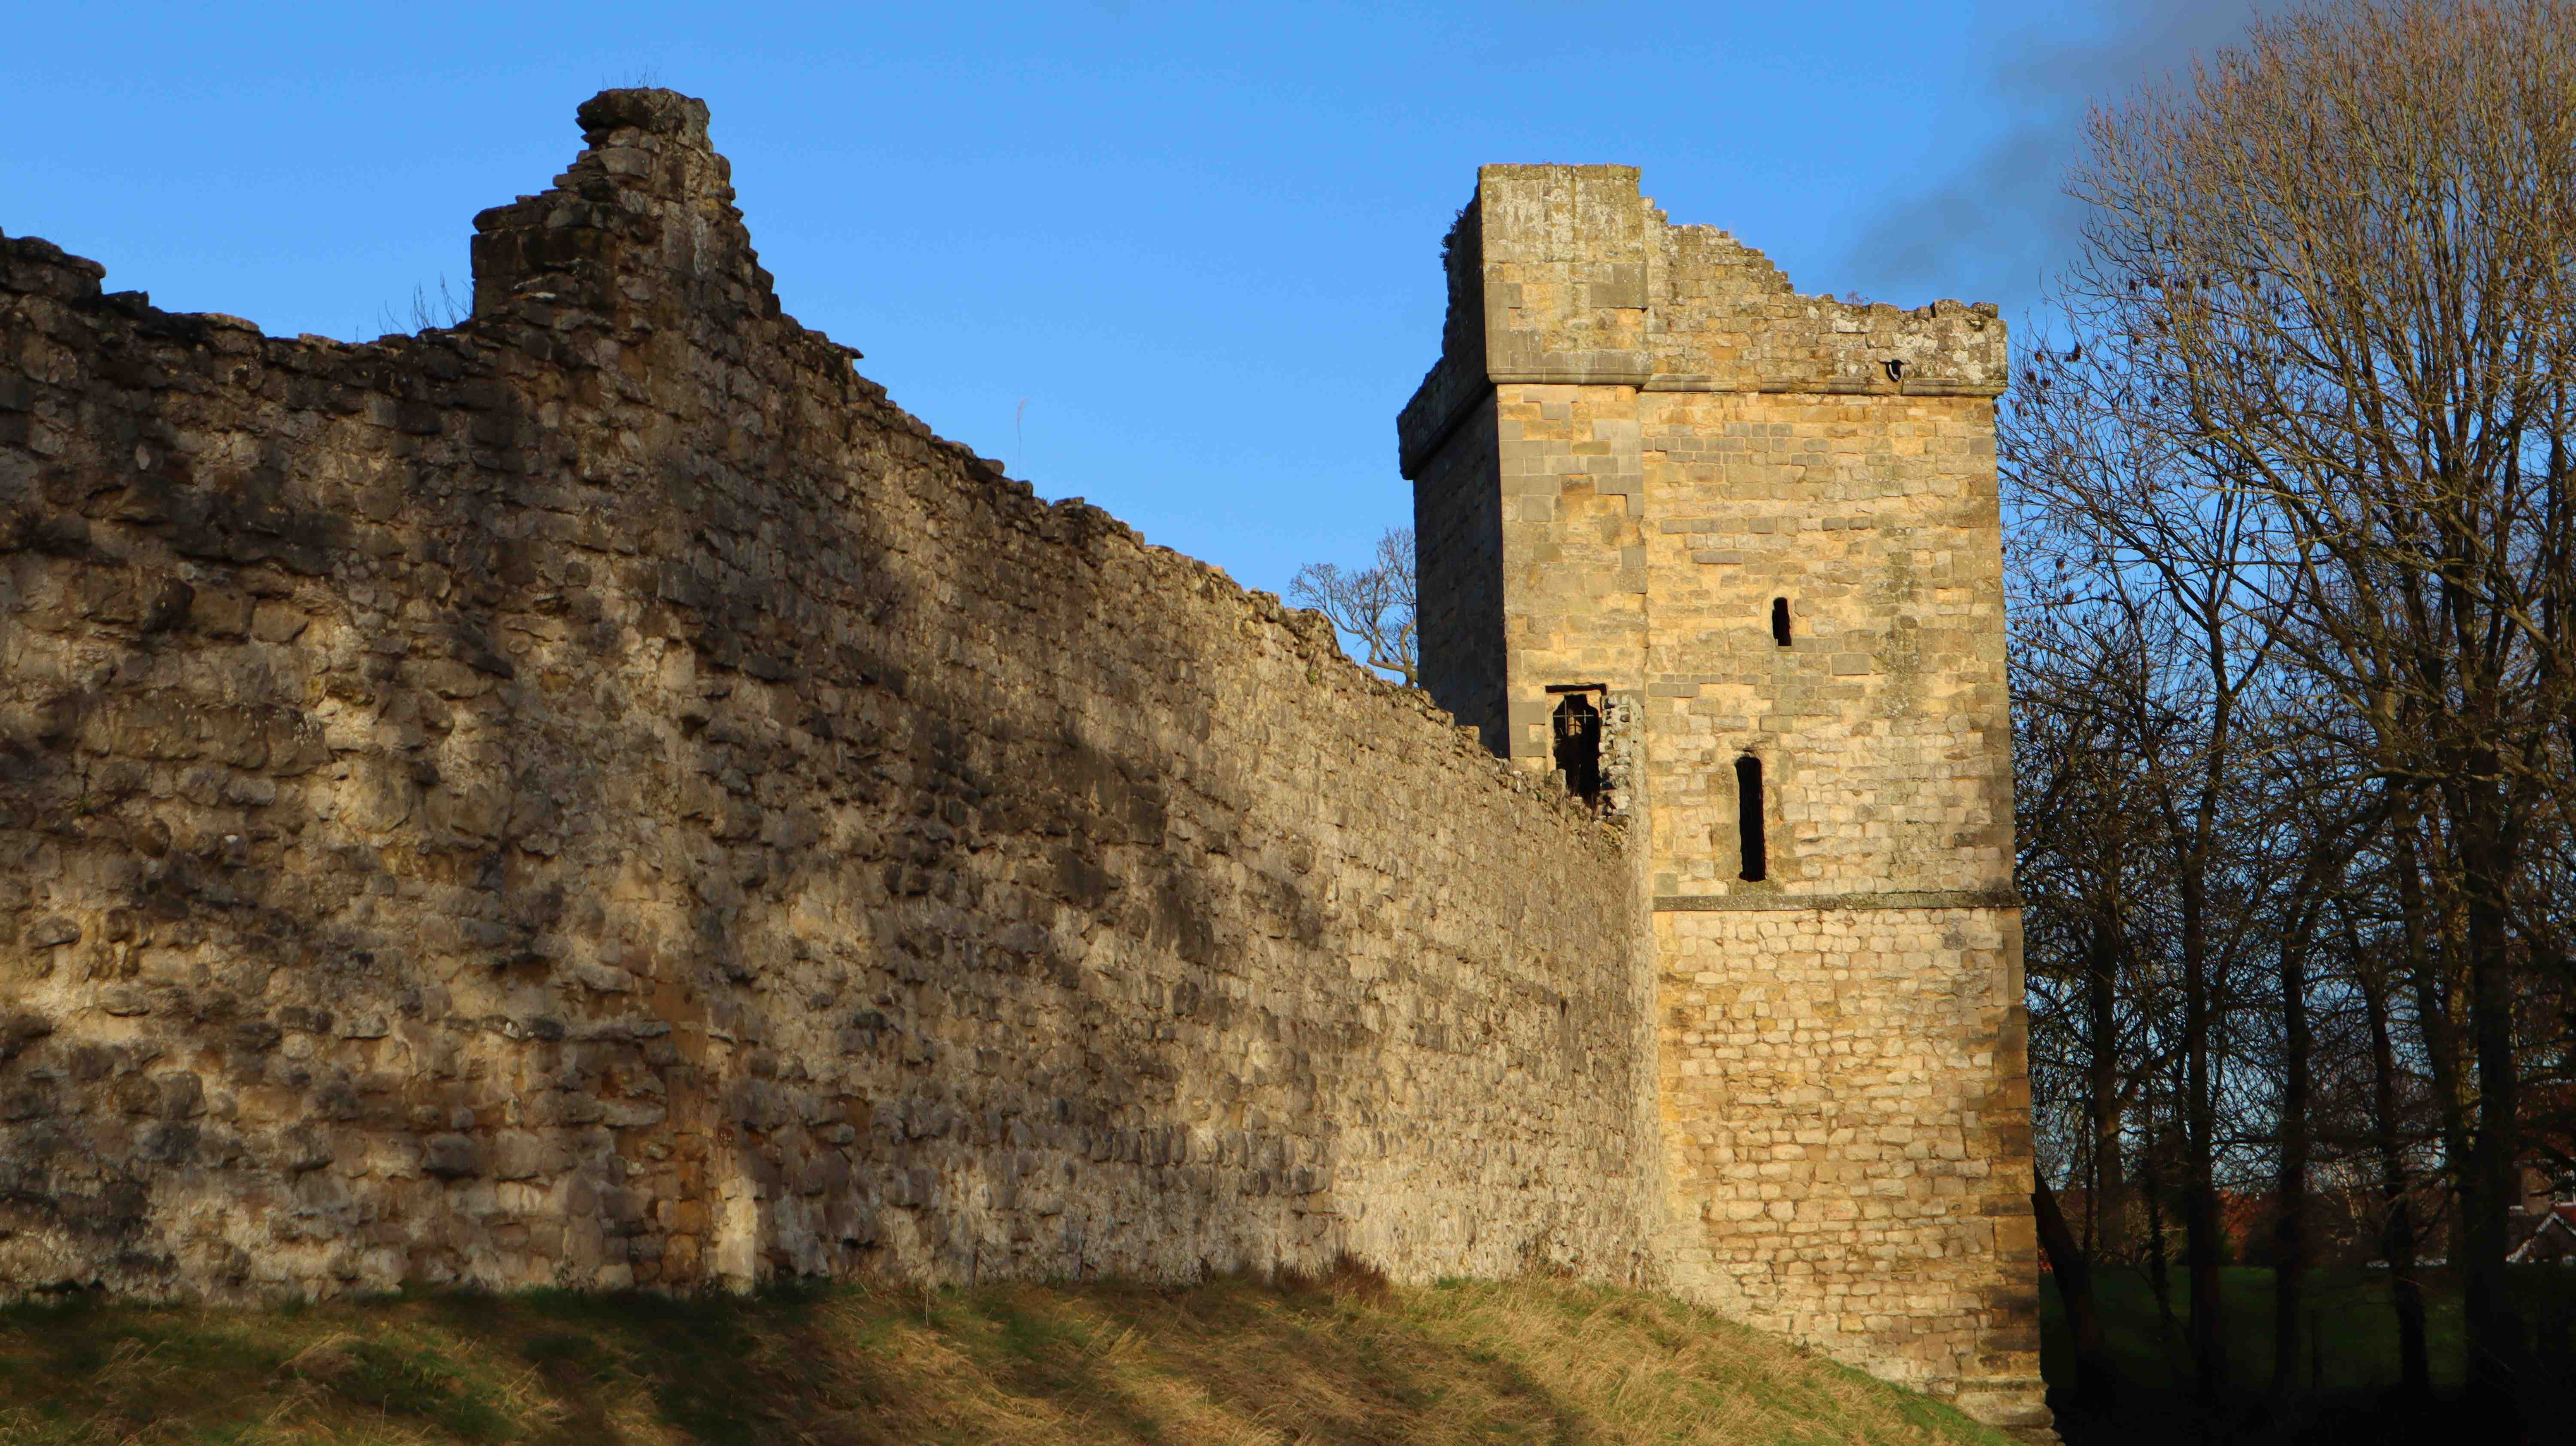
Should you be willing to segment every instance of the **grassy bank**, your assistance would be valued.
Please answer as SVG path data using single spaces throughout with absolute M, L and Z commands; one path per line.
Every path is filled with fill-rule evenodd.
M 1118 1284 L 1002 1285 L 946 1292 L 851 1287 L 731 1299 L 437 1293 L 258 1311 L 82 1305 L 0 1311 L 0 1442 L 47 1446 L 171 1442 L 1075 1443 L 1657 1442 L 1662 1443 L 2000 1443 L 1956 1413 L 1660 1296 L 1538 1280 L 1391 1288 L 1355 1272 L 1328 1282 L 1221 1280 L 1177 1291 Z

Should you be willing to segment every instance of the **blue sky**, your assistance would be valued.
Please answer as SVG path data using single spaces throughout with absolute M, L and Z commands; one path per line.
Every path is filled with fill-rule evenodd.
M 1111 0 L 1015 5 L 44 5 L 13 15 L 0 85 L 0 232 L 38 235 L 107 264 L 111 289 L 146 289 L 163 308 L 241 314 L 273 332 L 368 337 L 407 321 L 415 286 L 468 294 L 471 215 L 546 185 L 579 148 L 573 107 L 600 87 L 651 82 L 707 99 L 754 237 L 791 314 L 868 354 L 860 368 L 939 431 L 1002 460 L 1047 496 L 1085 496 L 1167 543 L 1275 592 L 1304 560 L 1362 561 L 1379 531 L 1410 520 L 1409 492 L 1395 470 L 1393 417 L 1435 355 L 1442 310 L 1437 243 L 1483 161 L 1631 162 L 1675 222 L 1721 224 L 1780 263 L 1800 288 L 1912 304 L 1950 295 L 2028 311 L 2070 231 L 2057 180 L 2076 153 L 2084 104 L 2174 67 L 2242 26 L 2246 2 L 2044 4 L 1211 6 Z

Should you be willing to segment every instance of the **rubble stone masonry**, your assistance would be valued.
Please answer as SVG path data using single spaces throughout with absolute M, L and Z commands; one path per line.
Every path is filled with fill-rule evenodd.
M 1290 612 L 1076 501 L 1052 504 L 894 408 L 840 347 L 782 315 L 693 99 L 617 90 L 580 108 L 588 148 L 552 188 L 477 217 L 471 321 L 368 345 L 272 338 L 228 316 L 165 314 L 42 240 L 0 240 L 0 1296 L 99 1288 L 139 1296 L 315 1296 L 413 1281 L 665 1287 L 876 1271 L 934 1280 L 1318 1267 L 1347 1251 L 1405 1278 L 1543 1269 L 1646 1282 L 1659 1183 L 1653 993 L 1631 832 L 1498 759 L 1424 700 L 1350 665 L 1320 616 Z

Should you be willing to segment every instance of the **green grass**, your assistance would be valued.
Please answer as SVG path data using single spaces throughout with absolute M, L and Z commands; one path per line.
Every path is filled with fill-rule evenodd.
M 2300 1389 L 2328 1398 L 2364 1396 L 2401 1384 L 2396 1322 L 2385 1271 L 2312 1272 L 2305 1291 L 2307 1330 L 2299 1368 Z M 2100 1273 L 2094 1286 L 2107 1340 L 2122 1384 L 2163 1393 L 2188 1387 L 2188 1358 L 2179 1331 L 2189 1312 L 2187 1286 L 2179 1269 L 2171 1277 L 2176 1334 L 2165 1338 L 2148 1277 L 2141 1271 L 2115 1270 Z M 2264 1268 L 2232 1267 L 2220 1271 L 2223 1324 L 2232 1385 L 2256 1392 L 2267 1391 L 2273 1370 L 2273 1271 Z M 2428 1354 L 2436 1391 L 2457 1388 L 2461 1378 L 2461 1306 L 2456 1286 L 2438 1272 L 2426 1276 Z M 2576 1318 L 2576 1269 L 2529 1267 L 2513 1271 L 2512 1289 L 2528 1325 L 2543 1329 L 2552 1318 Z M 2043 1362 L 2051 1386 L 2073 1384 L 2073 1347 L 2054 1285 L 2043 1285 Z
M 748 1298 L 429 1293 L 262 1310 L 92 1305 L 0 1309 L 0 1444 L 106 1446 L 110 1443 L 842 1443 L 1019 1442 L 1259 1443 L 1496 1442 L 1935 1446 L 2003 1441 L 1949 1409 L 1665 1297 L 1540 1279 L 1393 1288 L 1358 1270 L 1319 1281 L 1225 1279 L 1174 1290 L 1125 1284 L 1005 1285 L 932 1292 L 889 1286 L 776 1291 Z

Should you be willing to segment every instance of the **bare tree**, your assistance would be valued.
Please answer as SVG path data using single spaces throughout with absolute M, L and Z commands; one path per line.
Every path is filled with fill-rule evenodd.
M 2186 437 L 2136 424 L 2149 380 L 2084 344 L 2034 365 L 2002 433 L 2007 489 L 2029 580 L 2019 630 L 2025 705 L 2070 710 L 2092 734 L 2089 752 L 2122 762 L 2131 825 L 2154 831 L 2160 893 L 2167 889 L 2180 1015 L 2170 1034 L 2181 1065 L 2182 1201 L 2191 1302 L 2188 1335 L 2195 1383 L 2210 1403 L 2226 1385 L 2220 1267 L 2225 1251 L 2217 1175 L 2226 991 L 2260 941 L 2226 884 L 2264 866 L 2247 851 L 2264 836 L 2237 826 L 2260 797 L 2267 744 L 2257 714 L 2276 685 L 2282 614 L 2272 603 L 2266 514 L 2255 502 L 2221 485 L 2223 458 Z M 2099 950 L 2128 932 L 2125 878 L 2090 868 L 2088 926 Z
M 1415 543 L 1412 528 L 1393 528 L 1380 537 L 1370 566 L 1347 570 L 1331 563 L 1310 563 L 1301 568 L 1288 586 L 1289 601 L 1324 613 L 1341 632 L 1359 640 L 1367 665 L 1393 674 L 1406 686 L 1418 686 L 1418 672 Z
M 2367 722 L 2357 765 L 2388 784 L 2429 827 L 2429 881 L 2458 900 L 2476 1119 L 2454 1168 L 2462 1201 L 2466 1319 L 2472 1380 L 2494 1390 L 2512 1383 L 2524 1355 L 2502 1268 L 2518 1138 L 2513 940 L 2516 881 L 2536 832 L 2569 804 L 2568 722 L 2576 691 L 2576 477 L 2568 451 L 2576 387 L 2576 5 L 2566 0 L 2345 0 L 2254 27 L 2245 46 L 2197 70 L 2191 84 L 2094 117 L 2091 161 L 2075 180 L 2094 217 L 2068 288 L 2085 331 L 2142 388 L 2129 422 L 2210 454 L 2222 494 L 2259 507 L 2278 525 L 2281 598 L 2300 624 L 2284 634 L 2325 712 Z

